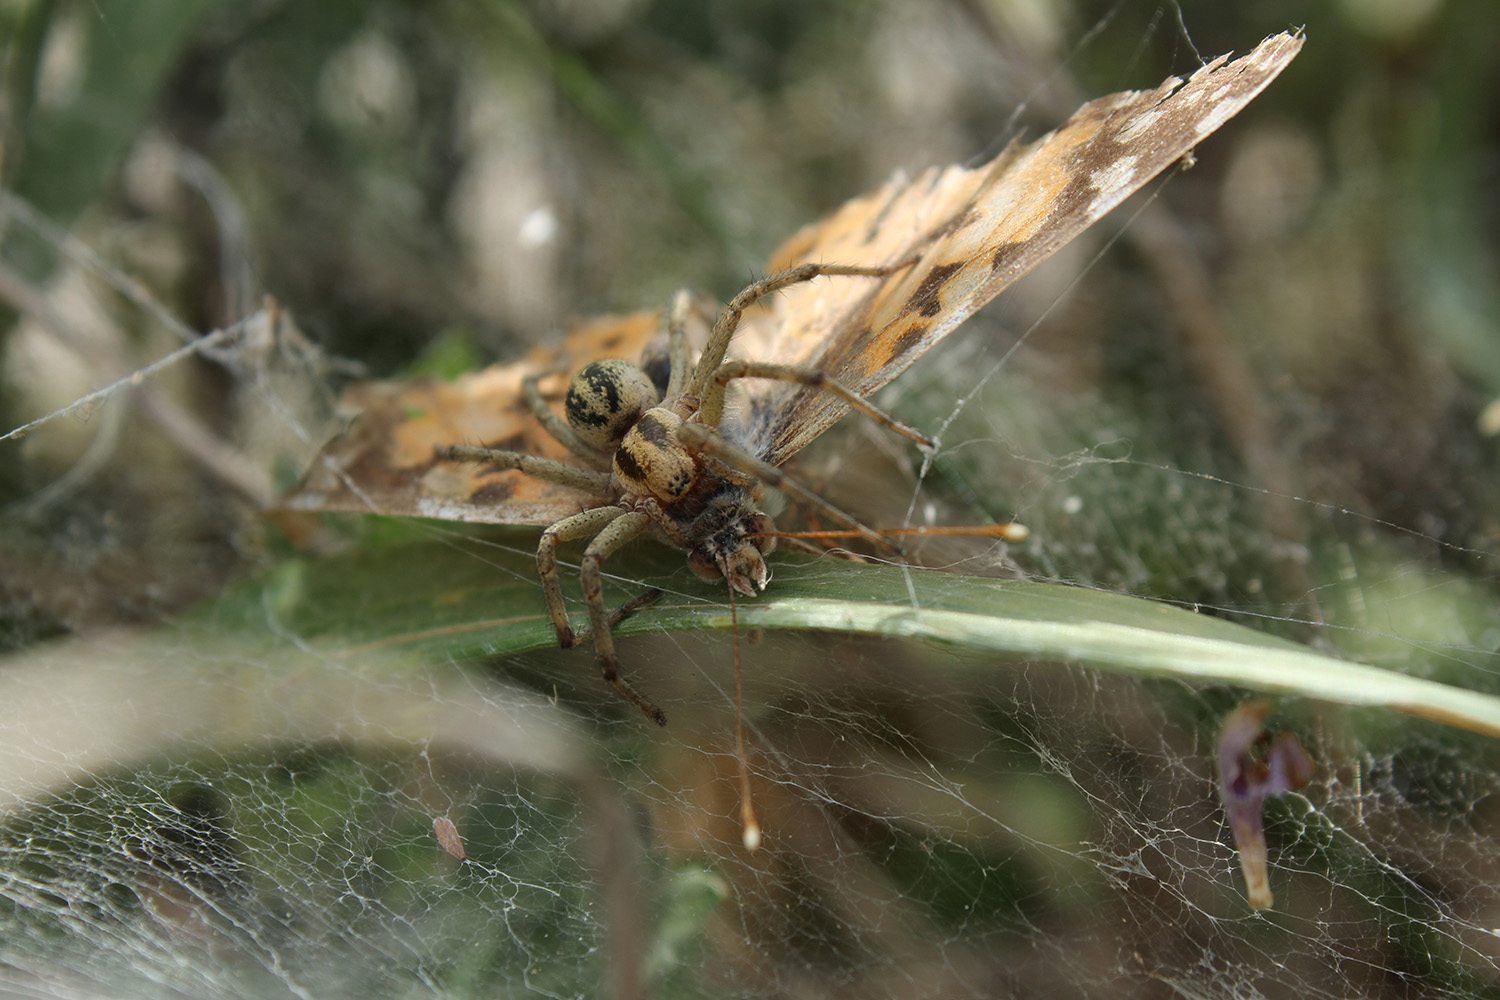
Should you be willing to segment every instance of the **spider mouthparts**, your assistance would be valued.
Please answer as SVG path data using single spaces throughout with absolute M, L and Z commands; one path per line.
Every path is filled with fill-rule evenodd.
M 735 593 L 748 597 L 754 597 L 763 590 L 769 581 L 769 575 L 763 567 L 758 574 L 728 566 L 729 571 L 724 574 L 731 588 Z

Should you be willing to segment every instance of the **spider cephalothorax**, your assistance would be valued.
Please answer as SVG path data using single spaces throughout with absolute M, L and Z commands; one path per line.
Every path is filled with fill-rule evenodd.
M 688 564 L 698 576 L 710 580 L 725 579 L 736 592 L 750 597 L 763 590 L 771 575 L 762 557 L 774 549 L 773 522 L 758 508 L 761 491 L 758 482 L 701 453 L 692 452 L 677 439 L 682 420 L 672 409 L 657 407 L 646 411 L 627 431 L 613 455 L 610 489 L 619 491 L 621 507 L 646 512 L 663 535 L 689 551 Z

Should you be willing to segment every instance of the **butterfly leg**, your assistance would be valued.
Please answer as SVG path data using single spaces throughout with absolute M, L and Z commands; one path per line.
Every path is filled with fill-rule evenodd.
M 936 443 L 925 435 L 899 421 L 835 379 L 816 369 L 740 361 L 731 361 L 720 365 L 701 402 L 700 421 L 707 426 L 717 427 L 722 416 L 726 389 L 729 382 L 737 378 L 759 378 L 793 382 L 826 391 L 878 423 L 915 442 L 926 452 L 935 449 Z
M 582 468 L 542 457 L 496 449 L 462 445 L 454 445 L 434 448 L 435 455 L 439 458 L 455 461 L 487 464 L 502 469 L 516 469 L 529 476 L 576 489 L 593 497 L 607 496 L 610 476 L 606 473 Z
M 815 263 L 802 264 L 757 281 L 741 291 L 724 307 L 715 323 L 708 343 L 683 394 L 695 404 L 708 390 L 712 378 L 723 362 L 733 335 L 742 317 L 743 312 L 762 298 L 784 288 L 822 276 L 859 276 L 882 277 L 908 267 L 918 259 L 914 256 L 889 265 L 867 266 Z

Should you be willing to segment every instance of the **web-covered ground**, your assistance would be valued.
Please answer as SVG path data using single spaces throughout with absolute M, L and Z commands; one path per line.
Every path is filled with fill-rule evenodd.
M 1214 775 L 1218 727 L 1256 685 L 1208 685 L 1051 661 L 1002 659 L 959 644 L 824 632 L 741 632 L 755 799 L 768 839 L 754 856 L 741 848 L 732 728 L 734 643 L 694 617 L 724 605 L 664 547 L 643 542 L 610 565 L 622 599 L 646 581 L 666 589 L 658 615 L 620 643 L 623 662 L 672 720 L 659 731 L 611 696 L 585 651 L 548 649 L 527 529 L 477 533 L 442 524 L 265 522 L 258 507 L 292 482 L 326 435 L 347 358 L 380 376 L 510 357 L 572 315 L 660 306 L 682 284 L 730 295 L 783 236 L 896 169 L 966 159 L 1023 124 L 1034 133 L 1080 101 L 1195 66 L 1172 10 L 874 4 L 804 11 L 632 4 L 401 6 L 142 4 L 129 15 L 84 3 L 8 11 L 6 107 L 27 109 L 25 159 L 7 162 L 3 269 L 6 430 L 85 399 L 87 403 L 0 445 L 0 721 L 0 990 L 19 996 L 1479 997 L 1500 995 L 1500 743 L 1432 720 L 1291 697 L 1274 702 L 1272 727 L 1296 732 L 1318 768 L 1311 784 L 1267 807 L 1272 909 L 1249 908 Z M 1496 695 L 1500 349 L 1494 288 L 1493 116 L 1482 3 L 1406 7 L 1406 23 L 1352 0 L 1320 15 L 1299 62 L 1153 199 L 1137 201 L 961 329 L 882 399 L 943 443 L 930 466 L 879 429 L 848 420 L 801 458 L 797 474 L 874 525 L 1019 519 L 1033 530 L 1024 545 L 938 539 L 910 546 L 912 595 L 964 573 L 1118 591 L 1232 619 L 1340 658 Z M 1243 49 L 1307 13 L 1292 4 L 1237 17 L 1185 4 L 1180 17 L 1201 54 Z M 871 600 L 881 569 L 790 553 L 768 592 Z M 251 320 L 269 290 L 303 331 Z M 188 343 L 186 357 L 91 398 Z M 467 860 L 443 849 L 434 821 L 452 822 Z

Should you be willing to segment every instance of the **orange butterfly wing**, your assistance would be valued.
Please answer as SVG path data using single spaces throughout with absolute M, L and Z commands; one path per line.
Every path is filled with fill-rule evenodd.
M 434 447 L 456 444 L 482 444 L 575 463 L 570 453 L 541 427 L 522 397 L 521 386 L 525 378 L 538 375 L 544 398 L 561 399 L 572 373 L 593 360 L 608 357 L 640 358 L 661 327 L 657 312 L 589 320 L 575 326 L 560 345 L 537 348 L 519 362 L 491 367 L 450 382 L 435 378 L 358 384 L 347 390 L 340 406 L 357 415 L 350 428 L 322 449 L 301 484 L 280 503 L 284 509 L 361 512 L 483 523 L 546 525 L 602 502 L 571 489 L 506 470 L 436 459 Z
M 930 169 L 913 180 L 896 179 L 794 235 L 770 258 L 770 273 L 807 261 L 870 265 L 916 258 L 916 263 L 885 278 L 825 278 L 792 287 L 746 313 L 731 353 L 736 357 L 818 369 L 867 396 L 889 382 L 981 306 L 1194 147 L 1252 100 L 1301 51 L 1302 36 L 1281 33 L 1232 63 L 1223 55 L 1184 81 L 1171 77 L 1155 90 L 1117 94 L 1085 104 L 1062 127 L 1027 145 L 1013 144 L 985 166 Z M 580 323 L 559 347 L 539 348 L 518 363 L 494 367 L 449 383 L 434 380 L 356 385 L 345 397 L 360 419 L 319 454 L 303 483 L 282 502 L 287 509 L 357 511 L 488 523 L 549 524 L 603 500 L 520 474 L 434 459 L 434 446 L 473 443 L 568 461 L 570 456 L 536 421 L 520 394 L 524 377 L 541 374 L 544 397 L 560 400 L 570 373 L 602 357 L 640 358 L 659 332 L 659 314 L 643 313 Z M 776 381 L 744 380 L 734 386 L 735 409 L 726 420 L 725 433 L 773 464 L 782 464 L 847 412 L 847 405 L 825 392 Z
M 828 373 L 865 397 L 885 385 L 988 301 L 1184 155 L 1256 97 L 1302 49 L 1303 37 L 1284 33 L 1269 38 L 1237 61 L 1221 55 L 1184 82 L 1171 77 L 1155 90 L 1115 94 L 1084 105 L 1062 126 L 1026 146 L 1013 143 L 992 161 L 976 168 L 931 169 L 912 180 L 897 178 L 793 236 L 770 258 L 769 273 L 810 261 L 885 265 L 919 254 L 916 265 L 885 278 L 825 278 L 787 289 L 752 320 L 733 353 L 740 357 L 813 368 Z M 786 461 L 847 412 L 847 405 L 825 392 L 784 383 L 759 381 L 743 390 L 747 444 L 773 465 Z

